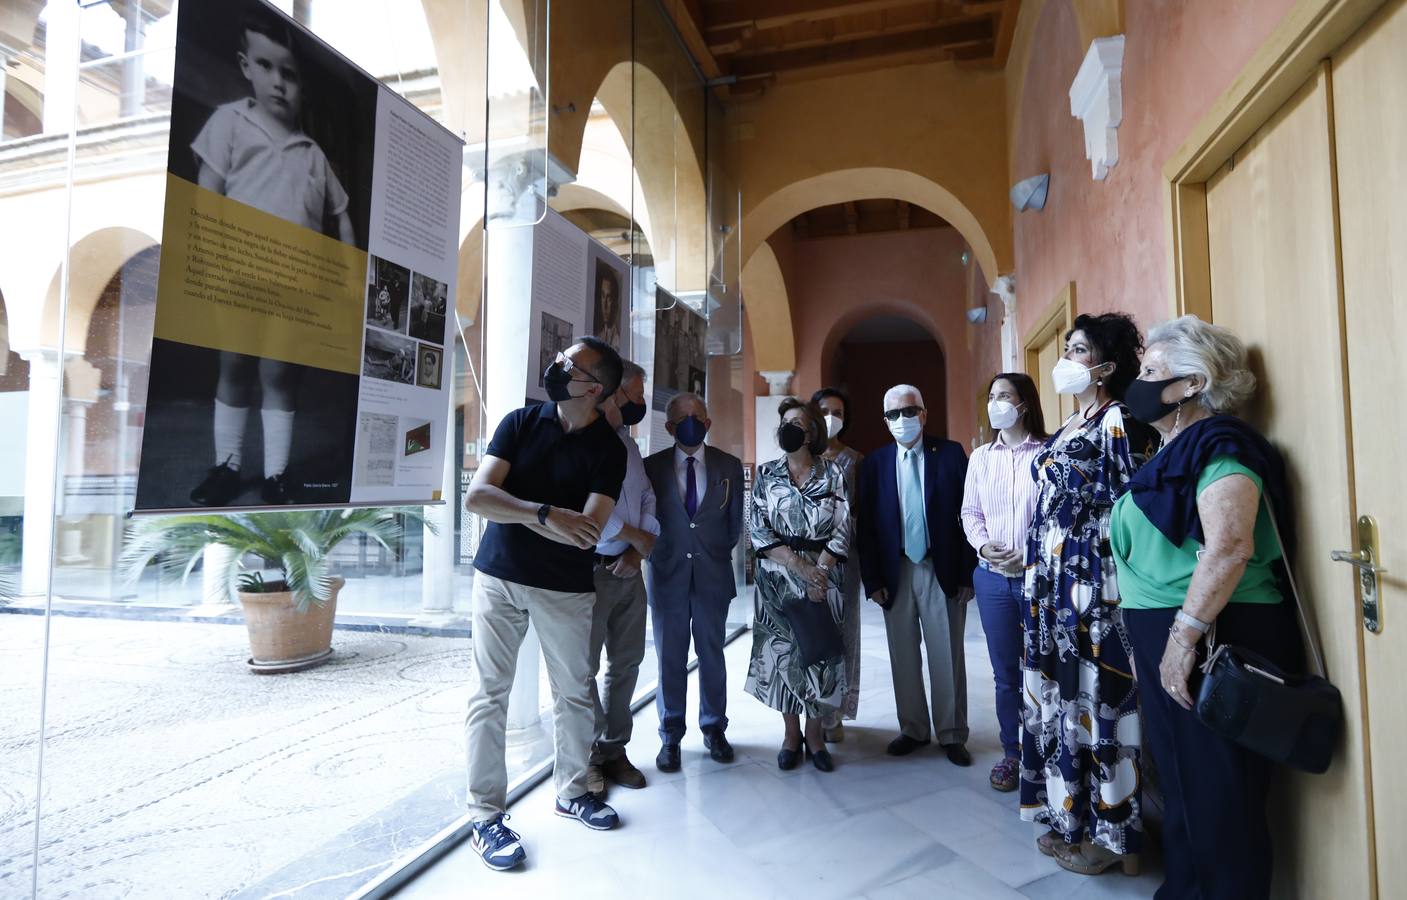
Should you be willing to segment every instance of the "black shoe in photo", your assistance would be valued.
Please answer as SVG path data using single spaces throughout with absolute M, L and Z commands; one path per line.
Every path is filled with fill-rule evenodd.
M 205 478 L 190 494 L 191 502 L 200 506 L 219 507 L 226 506 L 242 492 L 242 482 L 239 470 L 231 467 L 226 463 L 222 463 L 209 469 Z
M 281 473 L 275 476 L 264 479 L 261 491 L 261 498 L 266 505 L 285 505 L 291 502 L 288 492 L 288 483 L 286 473 Z

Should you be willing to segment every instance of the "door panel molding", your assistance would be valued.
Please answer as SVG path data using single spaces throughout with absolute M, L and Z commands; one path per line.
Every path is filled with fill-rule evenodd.
M 1303 85 L 1327 58 L 1373 17 L 1386 0 L 1299 0 L 1194 128 L 1163 167 L 1165 207 L 1170 227 L 1168 250 L 1172 315 L 1193 314 L 1210 321 L 1212 309 L 1206 221 L 1206 183 Z

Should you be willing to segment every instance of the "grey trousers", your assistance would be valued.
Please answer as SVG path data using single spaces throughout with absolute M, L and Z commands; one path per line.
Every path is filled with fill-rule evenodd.
M 505 740 L 508 704 L 519 652 L 530 618 L 538 634 L 552 692 L 555 752 L 554 783 L 559 799 L 571 799 L 586 793 L 586 771 L 594 734 L 589 647 L 595 594 L 559 592 L 530 587 L 476 572 L 472 595 L 472 658 L 479 680 L 470 697 L 465 725 L 468 763 L 468 812 L 476 822 L 496 817 L 506 809 L 507 782 Z
M 595 715 L 595 743 L 591 757 L 592 765 L 623 757 L 632 733 L 633 717 L 630 708 L 645 650 L 646 620 L 648 604 L 643 576 L 639 573 L 629 578 L 621 578 L 611 573 L 608 566 L 598 565 L 595 570 L 596 595 L 590 640 L 591 694 Z M 598 685 L 597 680 L 603 647 L 607 658 L 603 690 Z
M 901 733 L 919 741 L 930 740 L 935 731 L 941 745 L 963 744 L 968 738 L 964 635 L 967 603 L 947 597 L 939 584 L 930 561 L 916 564 L 902 557 L 899 584 L 890 608 L 884 614 L 897 710 Z M 931 714 L 924 687 L 921 640 L 928 659 L 929 686 L 932 696 Z

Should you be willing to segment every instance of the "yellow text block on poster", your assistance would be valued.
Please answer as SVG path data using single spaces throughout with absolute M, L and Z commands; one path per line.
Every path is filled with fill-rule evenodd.
M 168 173 L 155 332 L 156 338 L 352 374 L 359 374 L 368 254 L 357 248 L 207 190 Z

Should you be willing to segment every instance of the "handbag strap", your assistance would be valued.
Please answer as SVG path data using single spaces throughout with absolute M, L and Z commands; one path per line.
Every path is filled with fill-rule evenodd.
M 1280 549 L 1282 562 L 1288 579 L 1298 615 L 1298 621 L 1307 644 L 1310 649 L 1315 673 L 1322 678 L 1327 676 L 1321 649 L 1314 633 L 1309 624 L 1303 602 L 1298 590 L 1292 563 L 1287 552 L 1274 510 L 1267 495 L 1262 490 L 1262 498 Z

